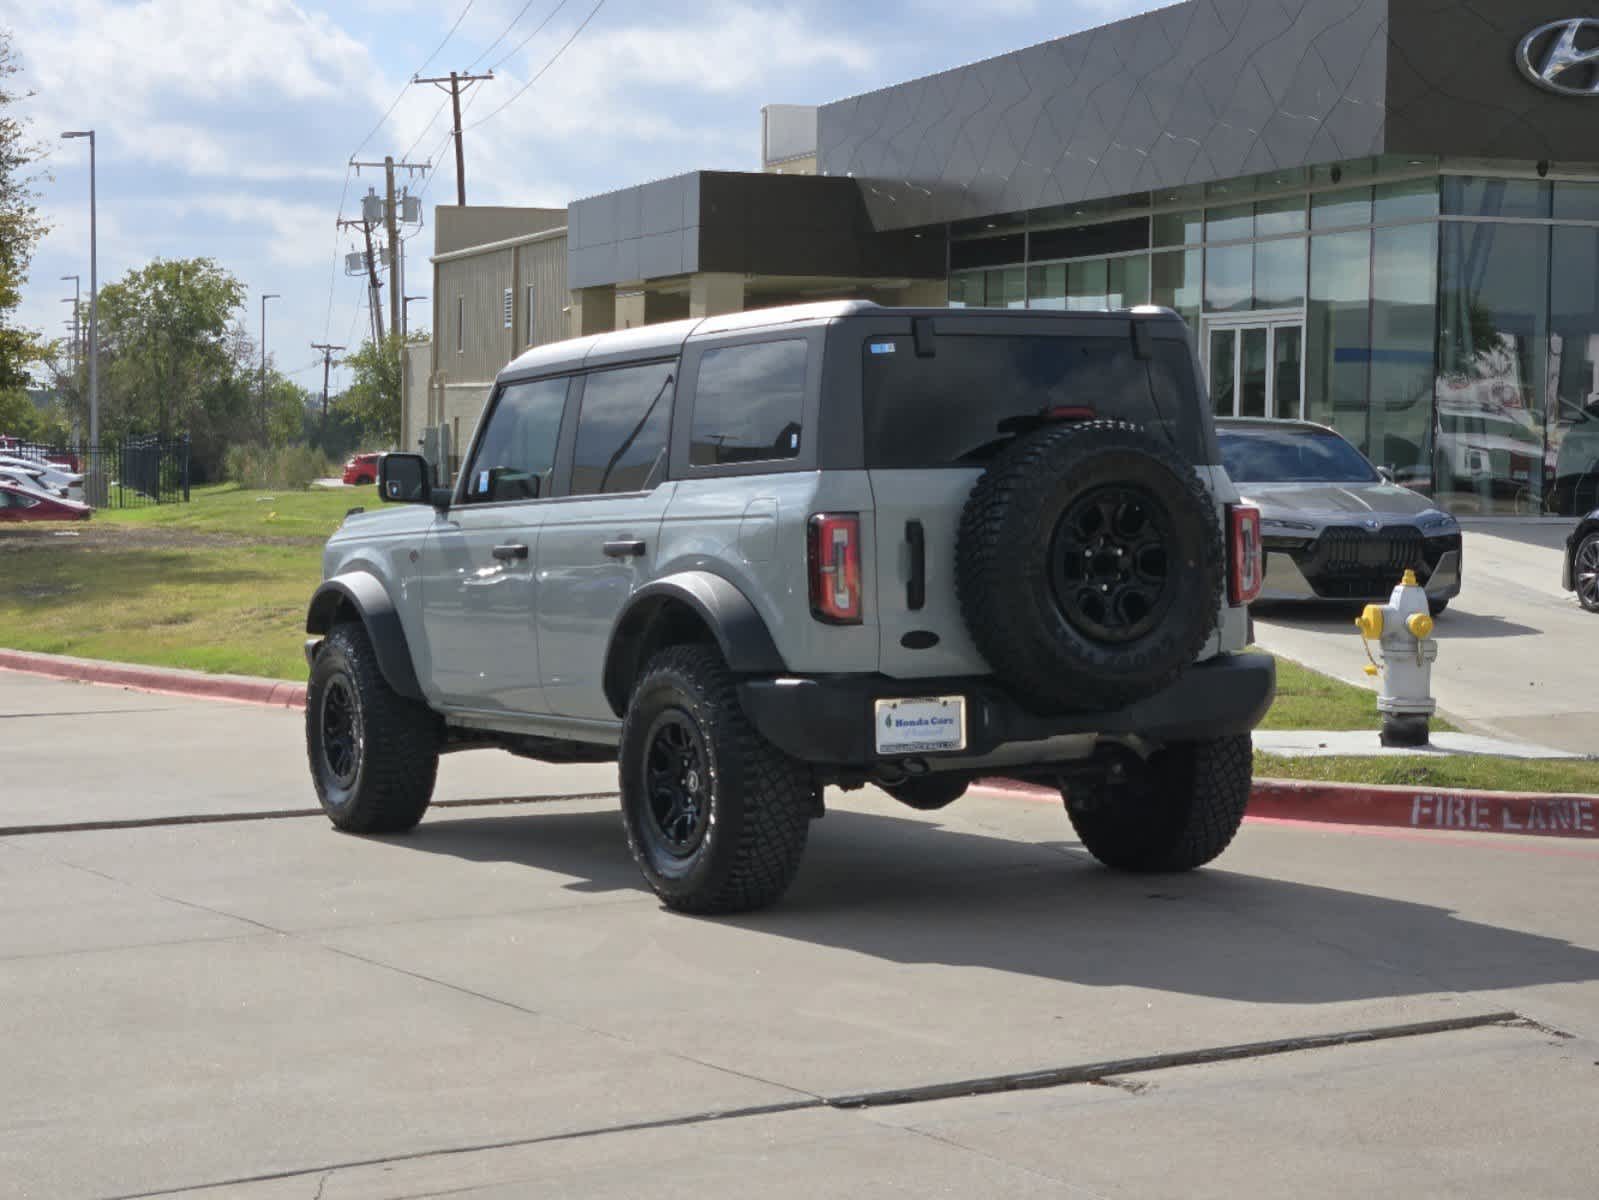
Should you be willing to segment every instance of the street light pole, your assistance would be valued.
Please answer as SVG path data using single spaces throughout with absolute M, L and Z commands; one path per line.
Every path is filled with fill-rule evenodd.
M 95 130 L 65 131 L 61 135 L 64 139 L 87 138 L 89 142 L 90 170 L 90 288 L 91 294 L 89 328 L 88 363 L 89 395 L 89 439 L 90 453 L 98 457 L 99 436 L 97 295 L 96 143 Z
M 267 434 L 267 419 L 266 373 L 267 361 L 266 332 L 266 301 L 275 298 L 280 298 L 280 294 L 266 293 L 260 297 L 261 319 L 260 408 L 263 437 Z

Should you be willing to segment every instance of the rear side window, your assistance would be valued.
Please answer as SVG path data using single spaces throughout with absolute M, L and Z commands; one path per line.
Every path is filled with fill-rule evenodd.
M 1096 418 L 1132 421 L 1164 437 L 1190 461 L 1200 460 L 1199 414 L 1192 400 L 1191 361 L 1181 343 L 1156 339 L 1155 362 L 1135 357 L 1131 338 L 1045 335 L 939 335 L 933 339 L 934 355 L 920 358 L 909 335 L 869 338 L 863 349 L 863 396 L 867 466 L 886 470 L 982 464 L 1019 433 L 1057 409 L 1091 409 Z
M 799 338 L 710 349 L 701 357 L 695 394 L 689 464 L 702 467 L 794 458 L 800 451 L 807 364 L 807 343 Z
M 569 384 L 567 377 L 506 385 L 496 401 L 467 475 L 463 498 L 468 503 L 489 503 L 542 498 L 549 495 L 552 471 Z
M 652 486 L 661 476 L 669 432 L 675 363 L 662 363 L 598 372 L 587 377 L 580 408 L 570 492 L 574 495 L 642 491 Z

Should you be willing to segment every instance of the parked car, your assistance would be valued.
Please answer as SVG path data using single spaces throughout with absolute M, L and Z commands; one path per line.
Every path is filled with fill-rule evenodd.
M 0 522 L 88 520 L 93 510 L 88 506 L 62 497 L 53 497 L 13 483 L 0 481 Z
M 65 490 L 69 497 L 79 502 L 83 501 L 83 476 L 37 458 L 23 457 L 8 453 L 0 453 L 0 470 L 13 469 L 35 476 L 47 490 Z
M 383 457 L 383 453 L 364 453 L 355 455 L 346 462 L 342 478 L 346 485 L 360 485 L 376 483 L 379 465 Z
M 10 483 L 22 488 L 35 491 L 47 496 L 61 498 L 70 498 L 65 487 L 51 487 L 44 481 L 44 473 L 39 470 L 28 470 L 23 468 L 0 465 L 0 482 Z
M 1589 612 L 1599 613 L 1599 510 L 1595 510 L 1582 519 L 1567 540 L 1562 583 L 1565 590 L 1574 591 L 1581 606 Z
M 1357 449 L 1331 428 L 1305 421 L 1232 418 L 1216 422 L 1222 461 L 1245 497 L 1260 508 L 1266 571 L 1260 601 L 1322 600 L 1385 601 L 1407 568 L 1416 570 L 1434 613 L 1441 613 L 1461 590 L 1463 547 L 1459 522 L 1422 495 L 1387 481 Z
M 368 832 L 410 829 L 429 806 L 440 752 L 486 746 L 549 761 L 619 761 L 622 823 L 643 878 L 672 909 L 731 912 L 774 902 L 793 879 L 826 787 L 875 784 L 913 809 L 941 809 L 981 776 L 1011 776 L 1059 788 L 1078 838 L 1106 865 L 1135 872 L 1192 870 L 1219 855 L 1237 831 L 1251 786 L 1251 732 L 1274 696 L 1274 660 L 1246 651 L 1248 604 L 1260 583 L 1258 512 L 1240 501 L 1223 468 L 1187 327 L 1170 309 L 1109 313 L 884 308 L 838 301 L 648 326 L 531 349 L 501 372 L 453 487 L 439 489 L 421 455 L 389 453 L 378 467 L 383 510 L 349 515 L 329 541 L 308 616 L 307 754 L 320 803 L 337 828 Z

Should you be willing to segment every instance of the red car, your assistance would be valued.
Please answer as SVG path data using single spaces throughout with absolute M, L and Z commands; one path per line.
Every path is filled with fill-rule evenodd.
M 346 462 L 342 478 L 346 485 L 373 484 L 377 479 L 379 460 L 384 456 L 380 453 L 364 453 L 356 455 Z
M 92 511 L 90 506 L 5 482 L 0 482 L 0 522 L 29 521 L 55 521 L 88 520 Z

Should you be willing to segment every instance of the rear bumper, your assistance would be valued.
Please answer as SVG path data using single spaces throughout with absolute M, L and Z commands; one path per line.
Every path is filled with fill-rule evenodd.
M 1158 743 L 1207 739 L 1252 731 L 1268 709 L 1275 695 L 1275 661 L 1266 654 L 1222 655 L 1190 668 L 1173 686 L 1136 704 L 1115 711 L 1041 715 L 1028 711 L 987 678 L 903 680 L 879 676 L 841 676 L 747 681 L 739 686 L 742 705 L 762 736 L 792 757 L 811 764 L 863 768 L 904 760 L 905 754 L 880 756 L 875 749 L 875 702 L 882 699 L 962 695 L 967 701 L 968 748 L 964 751 L 916 756 L 938 765 L 978 767 L 986 760 L 1029 761 L 1044 762 L 1083 756 L 1098 738 L 1135 736 Z

